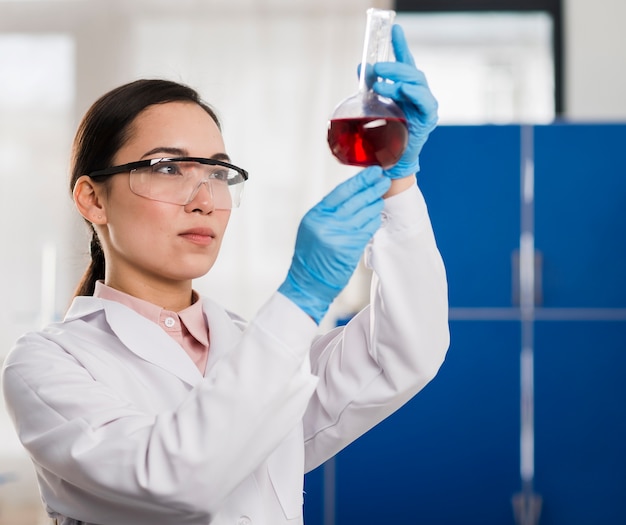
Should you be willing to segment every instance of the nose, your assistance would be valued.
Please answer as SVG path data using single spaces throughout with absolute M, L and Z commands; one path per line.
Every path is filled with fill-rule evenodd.
M 215 209 L 214 202 L 214 198 L 210 181 L 206 179 L 201 181 L 200 181 L 192 193 L 185 207 L 186 211 L 191 212 L 198 211 L 202 213 L 210 213 Z

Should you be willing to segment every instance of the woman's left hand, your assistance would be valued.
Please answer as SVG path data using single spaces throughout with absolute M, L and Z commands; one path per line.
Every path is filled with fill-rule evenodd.
M 407 177 L 419 172 L 419 154 L 430 133 L 436 126 L 438 119 L 438 103 L 430 91 L 424 74 L 416 68 L 403 31 L 399 25 L 394 25 L 392 29 L 392 41 L 396 62 L 381 62 L 374 64 L 373 74 L 382 79 L 374 83 L 373 88 L 380 95 L 393 99 L 406 115 L 409 132 L 409 139 L 407 149 L 399 161 L 392 167 L 383 172 L 392 179 Z M 384 82 L 389 79 L 392 83 Z

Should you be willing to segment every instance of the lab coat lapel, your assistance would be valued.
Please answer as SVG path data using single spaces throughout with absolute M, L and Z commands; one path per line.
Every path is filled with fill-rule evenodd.
M 111 329 L 126 347 L 140 357 L 176 375 L 194 387 L 202 377 L 198 369 L 180 346 L 157 325 L 122 304 L 93 297 L 76 297 L 65 319 L 67 321 L 83 317 L 104 309 L 107 321 Z M 210 370 L 216 362 L 239 342 L 245 324 L 242 320 L 236 321 L 218 304 L 207 298 L 203 298 L 203 311 L 209 330 L 209 352 L 206 371 Z
M 208 372 L 216 362 L 235 346 L 242 336 L 242 330 L 222 307 L 208 298 L 203 298 L 203 310 L 209 329 L 209 352 L 206 370 Z
M 192 386 L 195 386 L 202 377 L 199 370 L 181 346 L 174 341 L 161 327 L 122 304 L 112 301 L 102 300 L 108 324 L 123 344 L 140 357 L 166 370 Z

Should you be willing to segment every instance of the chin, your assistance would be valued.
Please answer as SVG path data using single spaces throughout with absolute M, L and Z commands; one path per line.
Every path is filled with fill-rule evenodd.
M 214 257 L 208 257 L 205 255 L 198 257 L 198 256 L 179 258 L 177 263 L 170 265 L 168 269 L 179 278 L 183 280 L 194 279 L 204 276 L 211 270 L 214 265 L 216 258 Z
M 206 275 L 213 267 L 213 262 L 209 265 L 205 264 L 201 266 L 197 266 L 194 268 L 190 268 L 189 272 L 186 272 L 186 279 L 195 279 L 200 278 Z

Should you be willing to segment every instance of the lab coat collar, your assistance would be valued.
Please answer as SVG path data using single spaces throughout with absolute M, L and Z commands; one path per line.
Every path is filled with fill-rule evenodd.
M 98 311 L 103 310 L 104 306 L 101 299 L 90 296 L 76 296 L 73 300 L 63 320 L 65 322 L 69 322 L 89 315 Z
M 97 298 L 80 296 L 74 300 L 65 318 L 66 322 L 89 316 L 103 310 L 109 327 L 126 347 L 136 355 L 172 373 L 193 387 L 202 379 L 202 375 L 182 347 L 178 344 L 156 324 L 126 306 L 116 302 Z M 225 310 L 209 299 L 203 297 L 203 311 L 209 327 L 209 357 L 206 371 L 222 356 L 235 345 L 241 336 L 241 330 L 233 321 Z
M 242 337 L 243 323 L 238 326 L 231 315 L 222 307 L 217 303 L 208 298 L 202 297 L 203 311 L 209 331 L 209 353 L 205 373 L 205 377 L 215 363 L 235 346 Z

